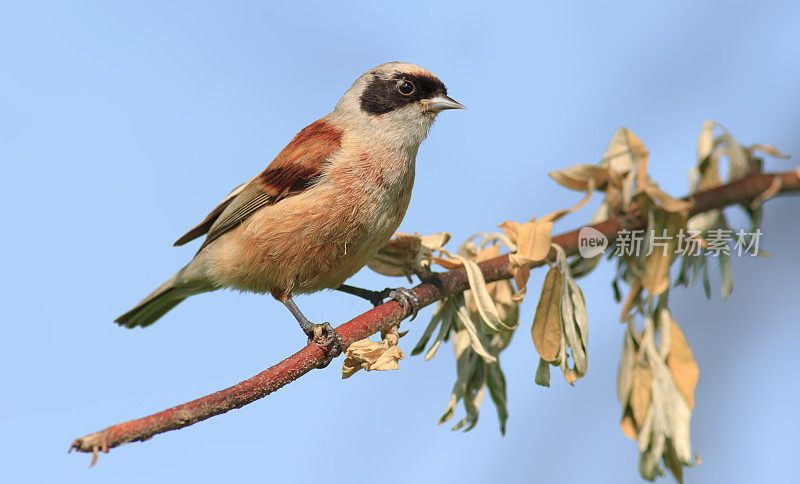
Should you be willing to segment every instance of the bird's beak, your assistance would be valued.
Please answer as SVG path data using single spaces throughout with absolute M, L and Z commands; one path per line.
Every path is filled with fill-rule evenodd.
M 466 109 L 466 107 L 444 94 L 440 94 L 428 100 L 428 110 L 439 113 L 438 112 L 449 109 Z

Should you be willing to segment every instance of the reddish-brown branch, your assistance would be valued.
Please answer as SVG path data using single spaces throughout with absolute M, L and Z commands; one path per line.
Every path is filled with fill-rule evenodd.
M 93 464 L 98 453 L 128 442 L 146 440 L 157 434 L 185 427 L 260 399 L 302 376 L 324 360 L 323 351 L 314 345 L 309 345 L 270 368 L 234 386 L 146 417 L 121 423 L 75 440 L 69 450 L 94 453 Z M 739 203 L 748 203 L 768 188 L 777 176 L 782 182 L 780 193 L 800 191 L 800 177 L 797 172 L 785 172 L 774 174 L 752 174 L 739 181 L 701 192 L 685 198 L 692 203 L 690 215 Z M 336 330 L 344 340 L 345 347 L 400 322 L 407 315 L 398 302 L 389 301 L 339 326 Z M 443 273 L 435 273 L 432 279 L 413 288 L 423 307 L 444 297 L 468 289 L 468 280 L 463 267 Z M 644 222 L 636 215 L 615 217 L 592 226 L 613 241 L 620 230 L 643 228 Z M 512 276 L 507 254 L 478 264 L 488 282 L 508 278 Z M 553 242 L 561 246 L 569 256 L 578 252 L 578 229 L 554 237 Z

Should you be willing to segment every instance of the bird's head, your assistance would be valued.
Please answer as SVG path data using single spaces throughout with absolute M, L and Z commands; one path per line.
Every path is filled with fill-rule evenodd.
M 445 109 L 464 109 L 464 106 L 447 96 L 447 90 L 443 82 L 430 72 L 423 68 L 412 64 L 400 62 L 389 62 L 370 69 L 355 81 L 336 106 L 333 115 L 345 119 L 350 123 L 365 127 L 373 132 L 378 131 L 396 139 L 401 139 L 417 146 L 425 137 L 437 114 Z

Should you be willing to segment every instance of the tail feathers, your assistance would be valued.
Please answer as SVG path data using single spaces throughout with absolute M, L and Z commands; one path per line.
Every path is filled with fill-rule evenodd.
M 144 327 L 149 326 L 189 296 L 213 290 L 211 286 L 194 284 L 190 285 L 182 284 L 177 281 L 179 273 L 163 284 L 129 311 L 117 318 L 114 322 L 122 326 L 133 328 L 139 326 Z

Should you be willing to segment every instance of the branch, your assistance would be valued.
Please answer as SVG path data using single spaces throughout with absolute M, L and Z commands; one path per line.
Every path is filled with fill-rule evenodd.
M 147 440 L 157 434 L 185 427 L 214 416 L 241 407 L 266 396 L 309 372 L 324 360 L 324 352 L 315 345 L 309 345 L 268 369 L 236 385 L 149 416 L 121 423 L 75 440 L 69 449 L 93 454 L 92 465 L 96 462 L 98 453 L 128 442 Z M 754 173 L 738 181 L 694 194 L 683 199 L 692 203 L 689 216 L 739 203 L 747 204 L 770 187 L 776 177 L 780 179 L 781 187 L 778 193 L 800 192 L 800 171 L 771 174 Z M 408 315 L 396 301 L 389 301 L 339 326 L 336 330 L 347 346 L 398 323 Z M 444 273 L 433 273 L 430 279 L 412 289 L 423 307 L 470 288 L 465 270 L 461 267 Z M 620 230 L 643 229 L 647 224 L 635 211 L 628 215 L 619 215 L 592 226 L 613 242 Z M 478 264 L 487 282 L 510 278 L 512 274 L 507 254 Z M 579 229 L 553 237 L 552 242 L 562 247 L 568 256 L 578 253 Z M 532 267 L 543 265 L 542 261 L 532 264 Z M 549 257 L 554 258 L 556 253 L 552 250 Z

